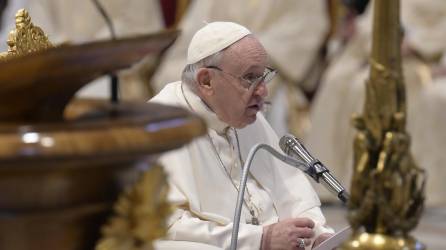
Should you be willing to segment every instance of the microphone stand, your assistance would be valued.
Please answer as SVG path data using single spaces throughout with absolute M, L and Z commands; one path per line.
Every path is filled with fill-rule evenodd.
M 230 249 L 233 250 L 237 250 L 237 243 L 239 227 L 242 207 L 243 203 L 246 184 L 249 171 L 253 158 L 256 153 L 259 149 L 264 149 L 283 162 L 300 169 L 303 171 L 308 171 L 308 166 L 303 162 L 280 153 L 272 147 L 266 144 L 256 144 L 250 151 L 247 158 L 246 162 L 245 162 L 240 180 L 239 191 L 237 199 L 236 207 L 234 215 L 233 226 Z

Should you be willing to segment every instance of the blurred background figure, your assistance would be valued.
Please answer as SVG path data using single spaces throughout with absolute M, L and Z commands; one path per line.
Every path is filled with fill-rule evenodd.
M 306 106 L 307 99 L 302 89 L 306 88 L 313 89 L 312 83 L 303 84 L 304 80 L 318 56 L 329 32 L 329 17 L 327 9 L 327 2 L 323 0 L 284 0 L 280 1 L 264 0 L 254 0 L 240 1 L 236 0 L 220 1 L 194 0 L 190 5 L 185 15 L 178 26 L 182 31 L 182 35 L 168 52 L 153 80 L 153 84 L 158 91 L 166 84 L 178 80 L 186 62 L 187 46 L 194 32 L 203 26 L 206 22 L 219 21 L 231 21 L 242 24 L 252 31 L 265 47 L 271 57 L 271 66 L 279 70 L 275 82 L 269 85 L 269 100 L 272 105 L 267 110 L 266 115 L 271 124 L 278 134 L 283 134 L 289 130 L 289 122 L 299 127 L 296 131 L 303 131 L 308 121 L 300 118 L 307 118 L 303 115 L 292 115 L 293 111 L 299 112 L 301 107 Z M 298 119 L 293 121 L 289 121 L 292 118 Z
M 412 139 L 411 149 L 417 163 L 428 172 L 427 193 L 427 206 L 433 206 L 446 205 L 446 199 L 444 193 L 445 185 L 443 181 L 446 176 L 446 170 L 442 165 L 446 160 L 446 156 L 443 152 L 446 145 L 446 135 L 444 131 L 446 120 L 443 109 L 446 98 L 445 76 L 446 28 L 446 1 L 428 1 L 406 0 L 401 2 L 402 11 L 401 15 L 404 35 L 402 52 L 408 111 L 407 127 Z M 352 113 L 362 113 L 365 90 L 365 80 L 368 76 L 369 68 L 368 59 L 370 51 L 372 24 L 372 14 L 369 7 L 365 16 L 357 18 L 353 34 L 343 53 L 334 59 L 323 78 L 321 87 L 312 106 L 311 115 L 312 128 L 305 140 L 309 148 L 339 176 L 343 183 L 349 184 L 352 168 L 353 136 L 355 132 L 350 122 Z M 328 200 L 334 200 L 327 192 L 323 197 Z

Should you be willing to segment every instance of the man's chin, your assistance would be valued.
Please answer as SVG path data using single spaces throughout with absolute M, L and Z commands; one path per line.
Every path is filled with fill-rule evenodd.
M 255 113 L 254 115 L 252 115 L 248 116 L 245 120 L 243 128 L 244 127 L 245 127 L 255 122 L 257 117 Z
M 254 118 L 255 119 L 250 119 L 240 123 L 233 125 L 231 126 L 237 129 L 242 129 L 251 124 L 255 122 L 256 119 Z

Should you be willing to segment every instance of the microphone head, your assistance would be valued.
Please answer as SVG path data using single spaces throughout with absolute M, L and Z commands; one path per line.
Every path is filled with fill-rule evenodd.
M 295 143 L 295 139 L 297 140 L 294 136 L 290 135 L 285 135 L 281 137 L 279 141 L 279 145 L 282 150 L 286 155 L 290 155 L 290 151 L 293 145 L 294 147 Z
M 294 155 L 299 157 L 303 161 L 308 163 L 314 160 L 314 159 L 299 140 L 294 136 L 290 134 L 289 134 L 282 136 L 279 141 L 279 145 L 283 152 L 288 155 Z

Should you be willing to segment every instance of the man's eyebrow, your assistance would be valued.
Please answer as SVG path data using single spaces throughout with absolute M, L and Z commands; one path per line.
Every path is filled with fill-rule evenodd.
M 258 68 L 260 73 L 260 68 L 261 69 L 265 70 L 264 69 L 269 66 L 252 65 L 254 66 L 251 66 L 243 72 L 243 76 L 248 74 L 257 73 L 253 71 L 257 71 Z M 262 74 L 263 72 L 263 71 L 261 72 Z

